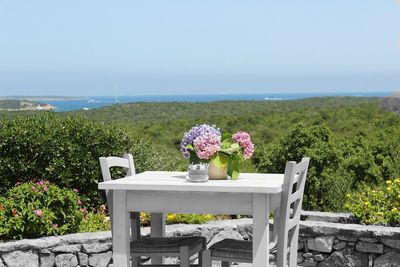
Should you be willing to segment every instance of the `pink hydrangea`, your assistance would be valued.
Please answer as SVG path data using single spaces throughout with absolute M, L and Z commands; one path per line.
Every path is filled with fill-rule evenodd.
M 245 159 L 248 159 L 253 155 L 254 151 L 254 145 L 251 141 L 251 138 L 249 134 L 248 133 L 243 131 L 239 131 L 232 136 L 232 140 L 235 142 L 239 143 L 240 147 L 242 147 L 243 151 L 243 155 Z
M 38 217 L 43 217 L 44 214 L 43 211 L 39 210 L 34 210 L 33 213 Z
M 200 159 L 207 160 L 209 159 L 217 153 L 220 149 L 221 143 L 221 139 L 218 135 L 211 132 L 210 132 L 203 135 L 197 137 L 193 142 L 193 144 L 195 148 L 196 154 Z
M 48 187 L 46 186 L 44 186 L 42 190 L 44 191 L 42 192 L 47 192 L 48 191 Z

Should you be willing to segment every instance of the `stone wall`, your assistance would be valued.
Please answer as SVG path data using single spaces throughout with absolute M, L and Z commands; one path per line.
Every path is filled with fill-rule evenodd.
M 298 257 L 298 265 L 303 266 L 358 266 L 363 267 L 400 266 L 400 227 L 367 226 L 345 223 L 352 218 L 346 214 L 307 213 L 302 215 L 305 220 L 301 222 Z M 61 266 L 112 266 L 111 238 L 109 232 L 99 232 L 97 233 L 74 234 L 56 237 L 50 237 L 31 240 L 23 240 L 12 242 L 0 243 L 0 267 Z M 210 245 L 226 237 L 248 240 L 252 240 L 252 223 L 251 218 L 225 221 L 216 221 L 201 225 L 173 225 L 167 226 L 166 232 L 168 236 L 186 236 L 190 235 L 205 236 Z M 149 228 L 142 228 L 143 235 L 149 235 Z M 168 259 L 168 263 L 175 263 L 175 259 Z

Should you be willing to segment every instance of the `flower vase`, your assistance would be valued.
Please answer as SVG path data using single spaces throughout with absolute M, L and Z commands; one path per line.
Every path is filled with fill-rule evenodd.
M 209 163 L 190 163 L 188 169 L 188 180 L 191 182 L 204 182 L 208 181 L 209 177 L 208 172 L 209 167 Z
M 226 167 L 221 168 L 212 162 L 211 162 L 208 169 L 208 175 L 210 180 L 226 180 L 227 178 L 227 165 L 224 166 Z

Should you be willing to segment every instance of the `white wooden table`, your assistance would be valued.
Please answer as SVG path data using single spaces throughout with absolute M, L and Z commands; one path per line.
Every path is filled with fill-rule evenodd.
M 113 194 L 113 259 L 115 267 L 128 267 L 130 262 L 129 247 L 129 231 L 130 227 L 129 212 L 136 211 L 143 211 L 161 213 L 171 212 L 180 213 L 203 213 L 253 215 L 253 266 L 259 267 L 264 266 L 269 266 L 268 260 L 269 242 L 269 223 L 268 216 L 270 211 L 276 209 L 279 205 L 283 182 L 283 174 L 269 174 L 241 173 L 239 180 L 213 180 L 203 183 L 194 183 L 186 181 L 186 172 L 145 172 L 133 176 L 106 182 L 99 183 L 98 188 L 112 190 Z M 157 225 L 164 225 L 161 221 L 151 222 Z M 158 215 L 158 221 L 163 217 Z M 161 233 L 165 232 L 161 229 Z

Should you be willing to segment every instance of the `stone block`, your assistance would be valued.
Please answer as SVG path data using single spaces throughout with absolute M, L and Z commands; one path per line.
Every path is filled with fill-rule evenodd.
M 79 265 L 82 266 L 88 266 L 88 255 L 84 253 L 78 252 Z
M 37 253 L 36 252 L 28 251 L 13 251 L 15 252 L 11 252 L 3 254 L 2 257 L 6 266 L 9 267 L 38 267 L 39 265 L 39 257 Z
M 339 235 L 337 237 L 339 240 L 351 242 L 357 242 L 358 240 L 358 238 L 353 236 Z
M 52 251 L 52 252 L 63 253 L 75 253 L 80 251 L 82 246 L 81 244 L 76 244 L 72 245 L 61 245 L 53 248 Z
M 89 258 L 89 266 L 98 267 L 107 267 L 112 257 L 112 253 L 110 250 L 109 252 L 97 254 L 92 254 Z
M 387 238 L 382 238 L 381 241 L 383 244 L 389 247 L 394 248 L 400 250 L 400 240 L 389 239 Z
M 304 253 L 301 255 L 305 258 L 309 258 L 313 257 L 313 254 L 310 252 L 306 252 L 308 253 Z
M 323 255 L 321 254 L 318 254 L 314 255 L 314 260 L 318 262 L 321 262 L 325 259 Z
M 58 267 L 75 267 L 78 265 L 78 261 L 76 255 L 72 254 L 59 254 L 61 255 L 57 255 L 55 259 L 55 266 Z
M 6 267 L 4 264 L 3 260 L 2 260 L 0 256 L 0 267 Z
M 307 258 L 302 262 L 302 266 L 307 267 L 316 267 L 318 265 L 318 261 L 317 263 L 313 258 Z
M 341 242 L 340 242 L 336 244 L 333 245 L 333 249 L 336 250 L 344 249 L 345 248 L 347 243 L 343 241 Z
M 366 254 L 348 249 L 347 249 L 340 251 L 336 251 L 323 261 L 324 262 L 319 263 L 318 267 L 364 267 L 368 266 L 368 258 L 367 254 Z
M 383 246 L 382 244 L 372 243 L 362 241 L 358 241 L 356 245 L 356 250 L 361 252 L 370 253 L 375 253 L 382 254 L 383 252 Z
M 40 267 L 53 267 L 55 263 L 55 254 L 51 253 L 46 253 L 44 254 L 40 254 Z
M 398 253 L 394 251 L 391 251 L 387 253 L 380 256 L 374 260 L 374 267 L 400 267 L 400 253 Z
M 378 241 L 378 239 L 373 237 L 360 237 L 359 240 L 361 241 L 373 243 L 377 243 Z
M 111 243 L 102 243 L 95 242 L 91 243 L 87 243 L 82 245 L 82 252 L 90 254 L 105 252 L 111 249 L 112 245 Z
M 313 239 L 308 240 L 307 245 L 308 248 L 313 251 L 323 252 L 328 253 L 332 251 L 334 237 L 332 236 L 324 236 L 320 237 L 317 237 Z

